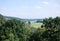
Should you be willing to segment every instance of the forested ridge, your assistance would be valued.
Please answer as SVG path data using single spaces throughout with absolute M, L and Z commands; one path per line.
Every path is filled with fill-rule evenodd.
M 26 23 L 25 21 L 14 19 L 7 19 L 2 15 L 0 15 L 0 41 L 60 41 L 60 17 L 53 18 L 49 17 L 51 18 L 47 18 L 43 19 L 42 23 L 44 24 L 40 26 L 42 27 L 40 28 L 34 28 L 30 26 L 30 22 Z

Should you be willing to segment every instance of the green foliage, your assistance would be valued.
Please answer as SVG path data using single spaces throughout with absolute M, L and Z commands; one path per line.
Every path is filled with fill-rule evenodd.
M 48 40 L 49 41 L 60 41 L 60 17 L 52 18 L 50 17 L 48 20 L 47 18 L 43 20 L 44 27 L 46 28 L 46 32 L 45 30 L 44 33 L 42 35 L 43 38 Z
M 42 39 L 41 35 L 44 31 L 39 28 L 34 31 L 36 32 L 33 32 L 33 33 L 30 37 L 29 41 L 41 41 Z
M 37 28 L 32 28 L 30 22 L 28 23 L 26 23 L 23 21 L 15 19 L 6 19 L 4 16 L 0 15 L 0 41 L 60 41 L 60 17 L 52 18 L 47 19 L 47 18 L 43 20 L 43 26 L 40 27 L 45 27 L 45 29 Z
M 47 18 L 43 20 L 43 23 L 46 28 L 59 28 L 60 26 L 60 17 L 52 18 L 50 17 L 49 19 Z
M 4 17 L 3 20 L 1 18 L 5 16 L 3 16 L 1 15 L 0 18 L 1 20 L 0 20 L 0 31 L 1 33 L 0 33 L 0 41 L 16 41 L 17 40 L 17 41 L 21 41 L 24 40 L 24 36 L 23 35 L 25 35 L 23 34 L 24 33 L 25 23 L 23 21 L 17 20 L 16 19 L 7 20 Z M 2 17 L 1 16 L 2 16 Z M 5 20 L 5 21 L 4 20 Z

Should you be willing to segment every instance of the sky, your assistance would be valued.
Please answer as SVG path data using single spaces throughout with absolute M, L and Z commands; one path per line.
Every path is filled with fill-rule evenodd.
M 60 0 L 0 0 L 0 14 L 1 14 L 5 16 L 9 16 L 21 18 L 26 18 L 30 19 L 37 18 L 44 18 L 53 17 L 60 16 Z

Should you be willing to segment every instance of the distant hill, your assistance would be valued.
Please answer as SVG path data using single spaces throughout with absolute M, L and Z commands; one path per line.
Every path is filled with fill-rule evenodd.
M 6 19 L 13 19 L 22 20 L 20 18 L 8 16 L 5 16 Z
M 37 21 L 38 20 L 42 21 L 44 19 L 24 19 L 15 17 L 5 16 L 6 19 L 15 19 L 19 20 L 30 21 Z

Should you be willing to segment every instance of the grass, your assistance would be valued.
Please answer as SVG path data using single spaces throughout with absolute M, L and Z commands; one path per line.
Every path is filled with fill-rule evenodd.
M 35 22 L 31 23 L 31 26 L 34 27 L 42 27 L 40 26 L 44 23 L 36 23 Z

